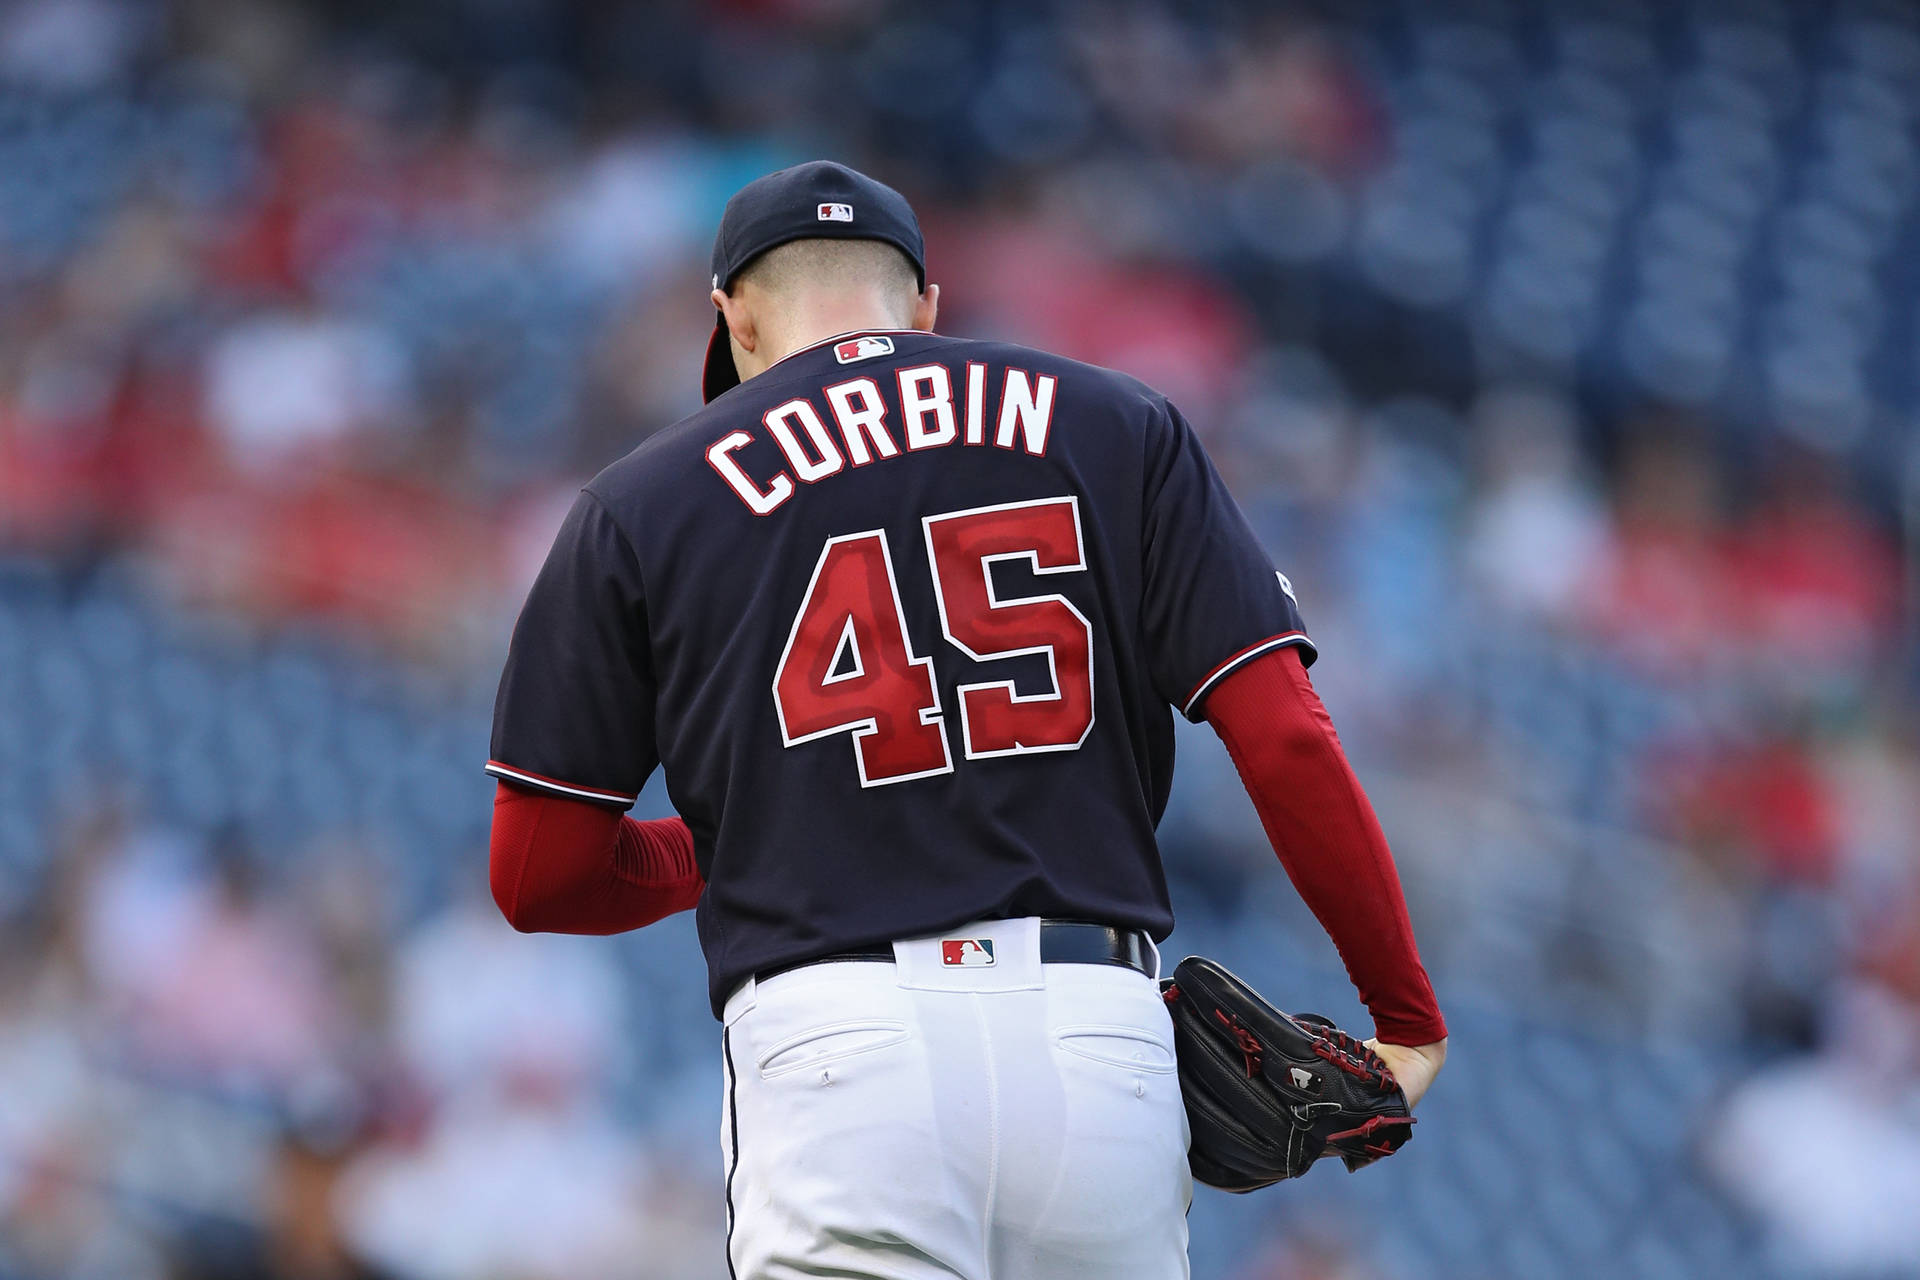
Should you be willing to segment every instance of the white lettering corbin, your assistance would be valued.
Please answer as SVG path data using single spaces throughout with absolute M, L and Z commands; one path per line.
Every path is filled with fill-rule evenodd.
M 946 364 L 930 363 L 897 369 L 891 401 L 873 376 L 855 377 L 823 388 L 838 440 L 810 399 L 793 398 L 767 411 L 761 423 L 783 455 L 787 466 L 761 482 L 748 475 L 734 455 L 755 438 L 748 430 L 736 429 L 716 440 L 705 452 L 710 466 L 755 515 L 769 515 L 794 495 L 797 483 L 812 484 L 852 467 L 859 468 L 911 452 L 954 445 L 1022 449 L 1033 457 L 1045 456 L 1058 379 L 1012 367 L 1006 368 L 991 427 L 985 411 L 988 366 L 967 361 L 963 403 L 956 412 L 953 375 Z M 888 424 L 891 413 L 902 426 L 901 436 Z

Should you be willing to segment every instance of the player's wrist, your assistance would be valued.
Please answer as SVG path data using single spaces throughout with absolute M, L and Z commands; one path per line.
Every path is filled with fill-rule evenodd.
M 1409 1106 L 1417 1106 L 1433 1083 L 1443 1066 L 1446 1054 L 1446 1040 L 1414 1046 L 1393 1044 L 1376 1039 L 1366 1043 L 1386 1064 L 1401 1088 Z
M 1415 1045 L 1391 1045 L 1390 1047 L 1418 1057 L 1430 1065 L 1436 1073 L 1444 1064 L 1447 1054 L 1447 1040 L 1442 1038 L 1438 1040 Z

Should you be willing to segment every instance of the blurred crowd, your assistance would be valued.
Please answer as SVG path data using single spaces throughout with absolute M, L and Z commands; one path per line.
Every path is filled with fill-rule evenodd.
M 638 3 L 20 0 L 0 8 L 0 1280 L 708 1278 L 724 1275 L 714 1029 L 687 920 L 613 940 L 514 936 L 484 899 L 486 711 L 514 609 L 575 489 L 592 472 L 697 405 L 710 228 L 738 184 L 798 158 L 845 159 L 903 188 L 922 214 L 946 329 L 1037 344 L 1143 376 L 1180 402 L 1296 588 L 1323 655 L 1314 675 L 1383 814 L 1456 1045 L 1406 1154 L 1350 1183 L 1327 1173 L 1252 1201 L 1195 1203 L 1196 1275 L 1237 1279 L 1920 1274 L 1920 388 L 1919 15 L 1899 3 L 1092 3 L 909 5 L 847 0 Z M 1329 946 L 1284 884 L 1222 752 L 1183 729 L 1181 781 L 1162 833 L 1181 921 L 1173 952 L 1207 950 L 1299 1005 L 1359 1019 Z

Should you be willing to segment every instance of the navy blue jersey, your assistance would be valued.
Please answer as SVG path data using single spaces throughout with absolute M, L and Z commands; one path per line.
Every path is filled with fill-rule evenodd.
M 1127 376 L 1017 346 L 897 330 L 841 336 L 794 353 L 643 444 L 588 483 L 569 514 L 518 618 L 497 701 L 489 772 L 515 783 L 626 808 L 658 765 L 689 829 L 707 886 L 697 913 L 715 1007 L 748 975 L 783 964 L 1000 917 L 1042 916 L 1138 927 L 1164 939 L 1173 921 L 1153 831 L 1168 799 L 1174 752 L 1170 706 L 1198 719 L 1206 692 L 1239 664 L 1284 645 L 1314 656 L 1288 583 L 1270 563 L 1187 423 L 1165 398 Z

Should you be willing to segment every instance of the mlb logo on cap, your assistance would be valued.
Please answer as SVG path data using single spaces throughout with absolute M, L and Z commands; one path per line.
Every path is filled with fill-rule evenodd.
M 841 203 L 820 203 L 817 209 L 817 221 L 853 222 L 853 212 L 851 204 Z
M 853 339 L 839 343 L 835 347 L 835 356 L 838 363 L 844 364 L 893 353 L 895 348 L 891 338 L 870 336 Z
M 947 967 L 983 967 L 995 964 L 994 943 L 989 939 L 948 939 L 941 942 L 942 964 Z

